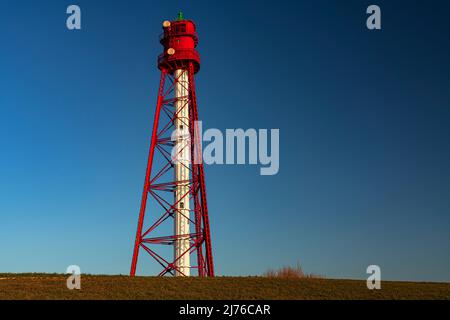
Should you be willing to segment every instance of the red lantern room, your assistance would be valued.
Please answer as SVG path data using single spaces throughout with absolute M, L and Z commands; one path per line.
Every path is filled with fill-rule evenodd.
M 194 68 L 194 72 L 197 73 L 200 68 L 200 56 L 196 49 L 198 42 L 198 38 L 195 23 L 191 20 L 184 19 L 182 13 L 179 13 L 177 21 L 165 21 L 163 24 L 163 29 L 164 31 L 160 38 L 160 42 L 164 47 L 164 53 L 158 57 L 158 67 L 160 70 L 164 70 L 170 74 L 179 69 L 187 69 L 189 65 L 189 62 L 193 62 Z

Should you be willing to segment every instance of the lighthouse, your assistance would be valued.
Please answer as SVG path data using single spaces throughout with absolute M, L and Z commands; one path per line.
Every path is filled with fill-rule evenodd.
M 185 19 L 181 12 L 175 21 L 163 21 L 163 31 L 159 39 L 164 51 L 158 57 L 158 67 L 161 73 L 152 134 L 140 210 L 130 275 L 135 276 L 140 252 L 145 251 L 161 270 L 157 275 L 189 276 L 193 275 L 204 276 L 214 276 L 214 266 L 213 262 L 204 169 L 202 161 L 191 161 L 198 158 L 197 152 L 201 149 L 197 126 L 198 116 L 195 76 L 200 71 L 200 56 L 196 48 L 199 41 L 195 23 L 191 20 Z M 159 246 L 173 246 L 173 255 L 169 258 L 158 251 Z M 172 224 L 170 234 L 160 236 L 160 229 L 166 224 Z M 147 202 L 152 202 L 151 209 L 147 211 Z M 163 163 L 158 169 L 153 165 Z M 161 161 L 155 161 L 159 155 Z

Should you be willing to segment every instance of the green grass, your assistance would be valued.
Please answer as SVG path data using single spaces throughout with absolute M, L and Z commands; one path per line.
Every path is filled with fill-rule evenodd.
M 115 276 L 98 276 L 82 275 L 81 290 L 67 290 L 66 285 L 67 276 L 53 274 L 0 274 L 0 299 L 49 299 L 53 300 L 70 299 L 211 299 L 236 299 L 241 300 L 261 299 L 265 300 L 280 299 L 294 300 L 301 299 L 450 299 L 450 283 L 444 283 L 382 282 L 382 289 L 372 291 L 367 289 L 365 280 L 299 279 L 252 277 L 184 278 L 167 278 Z

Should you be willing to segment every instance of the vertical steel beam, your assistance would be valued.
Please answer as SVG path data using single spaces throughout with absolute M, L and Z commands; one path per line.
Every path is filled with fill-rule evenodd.
M 142 240 L 142 231 L 146 207 L 150 184 L 150 180 L 152 167 L 155 148 L 158 137 L 157 132 L 159 123 L 160 113 L 164 96 L 164 89 L 166 76 L 166 72 L 162 71 L 161 73 L 155 114 L 150 148 L 149 150 L 149 154 L 142 196 L 137 230 L 130 273 L 131 276 L 135 276 L 139 252 Z

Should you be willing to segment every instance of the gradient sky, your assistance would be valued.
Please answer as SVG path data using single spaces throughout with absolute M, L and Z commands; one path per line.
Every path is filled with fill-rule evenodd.
M 257 166 L 207 166 L 206 171 L 214 251 L 217 273 L 227 275 L 260 274 L 270 268 L 301 263 L 305 271 L 340 278 L 365 278 L 368 264 L 381 265 L 383 279 L 450 281 L 450 48 L 449 5 L 447 1 L 311 1 L 86 1 L 1 1 L 0 12 L 0 272 L 65 272 L 67 265 L 78 264 L 85 273 L 128 274 L 130 265 L 159 78 L 155 60 L 161 49 L 158 38 L 163 20 L 175 18 L 179 9 L 198 24 L 203 67 L 197 78 L 199 109 L 205 128 L 280 128 L 281 143 L 280 173 L 274 177 L 260 176 Z M 382 7 L 382 31 L 370 32 L 365 27 L 367 5 L 376 3 Z M 75 3 L 82 8 L 82 31 L 70 32 L 65 27 L 67 5 Z

